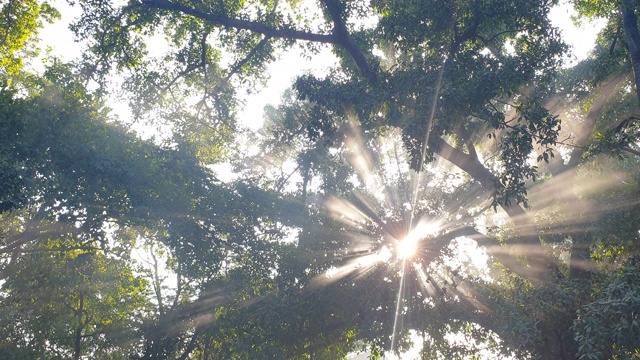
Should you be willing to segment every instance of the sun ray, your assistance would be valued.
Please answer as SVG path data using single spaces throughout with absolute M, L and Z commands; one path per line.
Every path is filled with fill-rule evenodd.
M 400 311 L 404 301 L 405 281 L 406 269 L 407 263 L 406 259 L 402 259 L 402 268 L 400 276 L 400 282 L 397 295 L 393 326 L 393 329 L 391 337 L 391 350 L 395 349 L 396 335 L 398 332 L 398 327 L 402 327 L 401 323 L 402 321 L 402 315 Z
M 386 287 L 393 279 L 395 291 L 394 309 L 388 309 L 391 328 L 389 353 L 393 353 L 399 345 L 400 337 L 408 329 L 403 329 L 406 315 L 411 303 L 419 297 L 426 301 L 443 298 L 447 288 L 427 272 L 436 271 L 435 263 L 442 265 L 441 258 L 458 233 L 460 220 L 467 225 L 473 217 L 470 208 L 486 209 L 487 205 L 482 203 L 480 194 L 471 193 L 471 199 L 459 200 L 461 204 L 448 204 L 445 210 L 441 204 L 444 193 L 455 191 L 457 185 L 450 182 L 457 177 L 442 174 L 457 171 L 441 159 L 427 165 L 424 171 L 418 172 L 408 169 L 399 130 L 391 130 L 384 139 L 366 142 L 356 122 L 352 121 L 352 128 L 346 132 L 348 139 L 344 154 L 355 172 L 354 188 L 347 197 L 328 197 L 325 203 L 328 213 L 342 228 L 343 234 L 349 237 L 342 253 L 332 254 L 323 262 L 325 271 L 315 276 L 312 281 L 313 286 L 323 286 L 335 283 L 354 284 L 358 279 L 377 274 L 389 273 L 379 285 Z M 441 172 L 440 167 L 449 169 Z M 372 145 L 376 151 L 370 152 Z

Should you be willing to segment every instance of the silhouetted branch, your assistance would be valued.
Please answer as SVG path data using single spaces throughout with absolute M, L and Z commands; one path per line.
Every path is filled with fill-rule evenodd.
M 334 24 L 334 34 L 318 34 L 284 27 L 280 28 L 271 27 L 259 22 L 225 17 L 225 16 L 207 13 L 194 8 L 164 0 L 147 0 L 142 3 L 151 8 L 178 12 L 195 17 L 207 22 L 212 25 L 241 30 L 246 30 L 264 35 L 268 38 L 280 38 L 296 40 L 300 40 L 337 45 L 344 47 L 352 57 L 360 69 L 370 80 L 374 79 L 373 73 L 363 53 L 351 39 L 334 0 L 329 0 L 323 1 L 333 20 Z

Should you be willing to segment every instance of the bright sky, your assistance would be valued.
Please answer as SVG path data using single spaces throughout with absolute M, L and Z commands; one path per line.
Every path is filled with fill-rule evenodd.
M 551 10 L 550 17 L 551 21 L 560 29 L 566 42 L 571 45 L 573 54 L 577 60 L 584 59 L 595 44 L 595 39 L 597 34 L 604 26 L 604 22 L 597 20 L 591 23 L 585 21 L 582 27 L 575 27 L 570 18 L 575 13 L 569 4 L 565 3 Z

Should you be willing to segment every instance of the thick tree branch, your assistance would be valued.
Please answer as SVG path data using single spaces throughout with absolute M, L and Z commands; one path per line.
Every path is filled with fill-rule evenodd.
M 333 35 L 310 33 L 293 29 L 282 28 L 280 29 L 271 27 L 258 22 L 231 18 L 207 13 L 201 11 L 190 7 L 164 0 L 149 0 L 142 3 L 151 8 L 179 12 L 206 21 L 212 25 L 241 30 L 246 30 L 273 38 L 283 38 L 333 44 L 337 44 L 336 37 Z
M 489 171 L 479 160 L 477 156 L 473 156 L 474 152 L 467 154 L 452 146 L 440 138 L 437 145 L 440 147 L 439 155 L 470 175 L 473 179 L 477 181 L 488 191 L 494 191 L 496 186 L 499 186 L 499 179 Z M 507 205 L 501 205 L 502 209 L 507 213 L 512 220 L 523 243 L 531 245 L 540 245 L 539 240 L 533 222 L 523 208 L 516 204 Z
M 480 24 L 480 19 L 476 19 L 475 23 L 469 28 L 460 35 L 457 34 L 457 26 L 453 25 L 454 36 L 454 40 L 451 45 L 450 52 L 450 58 L 454 58 L 457 53 L 458 53 L 460 46 L 469 40 L 476 38 L 478 28 Z
M 322 43 L 337 45 L 343 47 L 348 52 L 364 75 L 371 80 L 376 79 L 363 53 L 357 46 L 350 37 L 343 20 L 341 18 L 337 3 L 333 0 L 322 1 L 324 2 L 334 22 L 334 34 L 320 34 L 297 30 L 285 27 L 279 28 L 268 26 L 259 22 L 232 18 L 203 12 L 194 8 L 164 0 L 147 0 L 142 3 L 151 8 L 178 12 L 195 17 L 207 22 L 212 25 L 241 30 L 246 30 L 264 35 L 268 38 L 279 38 L 308 41 Z
M 499 49 L 492 45 L 491 42 L 492 39 L 487 39 L 480 35 L 475 36 L 478 38 L 494 57 L 499 60 L 502 64 L 505 64 L 506 62 L 502 53 Z
M 477 156 L 473 156 L 476 152 L 470 152 L 470 154 L 466 154 L 460 150 L 452 146 L 445 141 L 440 139 L 438 143 L 440 150 L 439 155 L 470 175 L 473 179 L 477 181 L 486 189 L 490 191 L 494 191 L 495 187 L 500 185 L 498 178 L 489 171 L 479 160 Z M 539 244 L 538 240 L 529 238 L 533 229 L 532 222 L 529 218 L 524 209 L 516 204 L 509 205 L 511 206 L 502 205 L 503 210 L 507 213 L 514 222 L 520 235 L 525 242 L 535 244 Z
M 635 150 L 629 147 L 623 147 L 622 150 L 628 152 L 637 156 L 640 156 L 640 151 Z
M 25 248 L 7 249 L 0 249 L 0 254 L 7 253 L 14 253 L 23 254 L 43 252 L 66 252 L 76 250 L 95 251 L 102 250 L 98 247 L 84 246 L 75 246 L 73 247 L 46 248 L 23 249 Z
M 352 57 L 358 67 L 370 81 L 375 82 L 376 77 L 363 53 L 356 44 L 352 40 L 346 27 L 346 25 L 341 13 L 339 5 L 336 0 L 322 0 L 322 3 L 326 6 L 327 10 L 333 21 L 334 25 L 334 35 L 338 45 L 342 46 Z
M 480 163 L 477 157 L 467 154 L 452 146 L 442 139 L 434 139 L 436 146 L 440 148 L 438 155 L 450 162 L 471 176 L 475 180 L 479 182 L 486 190 L 493 190 L 498 180 L 489 170 Z
M 454 229 L 432 238 L 427 238 L 419 243 L 418 254 L 422 254 L 421 259 L 425 265 L 431 264 L 434 261 L 440 256 L 443 249 L 450 244 L 453 240 L 457 238 L 474 234 L 476 231 L 470 227 L 464 227 L 460 228 Z
M 515 230 L 518 235 L 520 247 L 525 250 L 528 258 L 530 270 L 511 270 L 521 275 L 526 274 L 526 278 L 534 283 L 539 283 L 543 281 L 545 277 L 545 272 L 551 268 L 553 261 L 542 246 L 537 231 L 535 224 L 529 215 L 523 208 L 516 204 L 510 204 L 509 206 L 502 204 L 501 207 L 507 214 L 514 224 Z M 479 161 L 478 157 L 471 154 L 465 154 L 460 150 L 452 146 L 442 139 L 437 139 L 437 145 L 440 149 L 439 155 L 470 175 L 473 179 L 477 181 L 488 191 L 495 191 L 495 187 L 500 185 L 498 179 Z M 509 268 L 517 264 L 508 261 L 505 266 Z M 519 264 L 519 268 L 527 265 Z
M 5 238 L 4 240 L 4 244 L 0 244 L 0 253 L 9 253 L 17 251 L 21 253 L 21 247 L 30 242 L 53 238 L 65 235 L 69 235 L 78 234 L 80 231 L 74 226 L 64 222 L 42 223 L 36 220 L 29 220 L 24 224 L 25 230 L 19 234 Z

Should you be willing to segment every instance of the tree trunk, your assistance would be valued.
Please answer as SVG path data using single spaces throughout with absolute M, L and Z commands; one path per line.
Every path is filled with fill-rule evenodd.
M 573 279 L 586 279 L 590 276 L 588 271 L 591 267 L 589 242 L 590 244 L 590 235 L 586 233 L 573 235 L 571 250 L 569 268 L 569 276 Z M 579 238 L 582 236 L 587 238 Z
M 82 333 L 84 326 L 83 320 L 84 306 L 84 295 L 80 292 L 79 299 L 79 305 L 77 310 L 76 315 L 78 322 L 77 326 L 75 330 L 74 353 L 74 360 L 79 360 L 81 356 L 82 344 Z
M 636 95 L 638 98 L 638 104 L 640 107 L 640 33 L 638 29 L 637 18 L 635 13 L 636 5 L 633 0 L 623 0 L 620 8 L 623 22 L 623 27 L 625 34 L 625 38 L 630 56 L 633 69 Z

